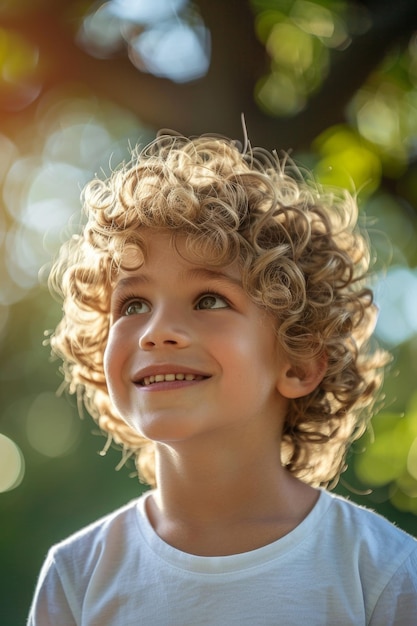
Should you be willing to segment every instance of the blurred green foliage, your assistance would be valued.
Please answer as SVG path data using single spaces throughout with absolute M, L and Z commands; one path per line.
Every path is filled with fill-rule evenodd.
M 350 37 L 346 18 L 350 6 L 348 2 L 314 2 L 303 0 L 296 0 L 292 2 L 285 0 L 251 0 L 256 14 L 255 26 L 258 37 L 265 46 L 270 58 L 270 71 L 258 80 L 255 90 L 255 96 L 258 104 L 266 113 L 274 115 L 293 115 L 306 106 L 309 97 L 320 88 L 327 75 L 330 63 L 330 49 L 340 50 L 349 45 Z
M 137 495 L 143 488 L 134 476 L 131 461 L 117 473 L 121 453 L 112 448 L 104 458 L 99 457 L 105 443 L 88 415 L 80 420 L 74 399 L 55 395 L 62 382 L 56 362 L 50 362 L 43 331 L 53 329 L 60 317 L 59 305 L 51 300 L 44 285 L 48 267 L 62 240 L 79 227 L 79 191 L 93 174 L 104 175 L 129 155 L 129 144 L 151 140 L 157 128 L 171 125 L 185 134 L 213 131 L 233 135 L 242 109 L 246 114 L 252 143 L 271 137 L 274 148 L 293 148 L 293 157 L 310 168 L 321 183 L 347 187 L 358 195 L 363 225 L 367 227 L 374 254 L 376 300 L 382 312 L 375 332 L 378 340 L 394 354 L 386 379 L 383 405 L 369 432 L 352 449 L 337 491 L 377 510 L 417 536 L 417 166 L 417 25 L 406 11 L 391 25 L 397 36 L 390 38 L 389 3 L 312 0 L 253 0 L 247 3 L 195 2 L 94 2 L 10 1 L 0 6 L 0 277 L 0 390 L 1 404 L 0 431 L 1 583 L 4 595 L 0 617 L 6 626 L 23 624 L 39 569 L 49 545 Z M 363 39 L 380 49 L 363 73 L 353 52 Z M 169 35 L 174 47 L 162 50 L 161 28 Z M 279 143 L 290 135 L 290 146 Z

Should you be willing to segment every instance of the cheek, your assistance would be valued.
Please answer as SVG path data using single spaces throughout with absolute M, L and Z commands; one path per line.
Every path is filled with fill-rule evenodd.
M 103 357 L 103 367 L 108 393 L 111 401 L 116 410 L 122 415 L 126 411 L 127 386 L 124 378 L 126 369 L 125 364 L 125 351 L 116 334 L 110 332 L 108 340 Z
M 103 365 L 104 373 L 107 383 L 109 379 L 109 373 L 110 355 L 111 347 L 108 341 L 104 351 L 103 360 Z
M 118 348 L 120 345 L 120 339 L 114 331 L 110 330 L 103 357 L 103 364 L 104 372 L 108 387 L 110 392 L 115 380 L 115 373 L 120 372 L 121 368 L 121 355 L 123 351 Z

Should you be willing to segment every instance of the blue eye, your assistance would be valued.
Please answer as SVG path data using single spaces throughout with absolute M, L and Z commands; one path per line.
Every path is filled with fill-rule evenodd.
M 128 316 L 142 314 L 150 312 L 150 307 L 148 303 L 143 300 L 135 299 L 136 300 L 131 300 L 127 302 L 123 308 L 123 315 Z
M 227 302 L 223 297 L 216 294 L 204 294 L 198 301 L 196 307 L 199 310 L 206 310 L 226 308 L 229 306 Z

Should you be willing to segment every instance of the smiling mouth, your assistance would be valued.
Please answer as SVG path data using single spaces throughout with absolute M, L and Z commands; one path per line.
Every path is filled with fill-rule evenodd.
M 188 373 L 178 373 L 174 374 L 159 374 L 155 375 L 147 376 L 142 379 L 138 381 L 141 386 L 150 386 L 159 383 L 167 382 L 184 381 L 190 382 L 193 381 L 199 381 L 203 380 L 207 378 L 206 376 Z

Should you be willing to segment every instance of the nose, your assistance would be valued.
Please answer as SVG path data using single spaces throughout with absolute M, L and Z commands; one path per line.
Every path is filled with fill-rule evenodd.
M 173 347 L 182 348 L 188 346 L 190 342 L 190 336 L 184 315 L 173 307 L 166 307 L 162 310 L 154 312 L 141 332 L 139 338 L 139 347 L 143 350 L 152 350 L 161 347 Z

